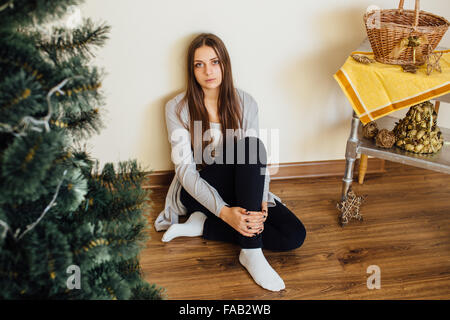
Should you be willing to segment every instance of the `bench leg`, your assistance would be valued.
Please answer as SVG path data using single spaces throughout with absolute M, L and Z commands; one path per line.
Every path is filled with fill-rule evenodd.
M 368 156 L 364 154 L 361 154 L 360 161 L 358 177 L 358 180 L 359 184 L 363 184 L 365 175 L 367 170 Z

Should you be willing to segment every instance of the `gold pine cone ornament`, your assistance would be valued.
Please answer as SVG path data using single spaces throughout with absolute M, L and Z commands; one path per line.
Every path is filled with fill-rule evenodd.
M 379 130 L 375 121 L 372 121 L 363 126 L 363 136 L 368 139 L 371 139 L 376 137 L 378 133 Z
M 444 142 L 442 134 L 437 124 L 437 114 L 432 103 L 428 101 L 412 106 L 407 113 L 405 117 L 398 122 L 393 129 L 396 139 L 396 146 L 407 151 L 420 154 L 428 154 L 438 152 L 442 147 Z
M 397 141 L 393 132 L 386 129 L 381 129 L 376 136 L 375 142 L 378 147 L 387 148 L 391 148 L 394 144 Z

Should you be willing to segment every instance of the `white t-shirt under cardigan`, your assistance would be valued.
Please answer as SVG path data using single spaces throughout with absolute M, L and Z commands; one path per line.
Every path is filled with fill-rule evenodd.
M 211 144 L 212 148 L 215 148 L 222 144 L 223 139 L 222 141 L 221 127 L 221 123 L 211 122 L 210 121 L 211 134 L 213 141 Z
M 178 105 L 184 96 L 185 92 L 179 94 L 168 102 L 165 107 L 165 114 L 168 133 L 168 138 L 171 145 L 171 157 L 172 161 L 175 165 L 175 174 L 167 193 L 164 210 L 160 213 L 155 221 L 155 229 L 159 231 L 168 229 L 171 224 L 178 223 L 178 216 L 187 214 L 187 210 L 180 200 L 180 192 L 182 187 L 195 199 L 214 214 L 218 216 L 224 205 L 231 206 L 224 201 L 215 188 L 202 178 L 196 168 L 196 164 L 194 160 L 194 154 L 191 147 L 191 140 L 190 133 L 183 125 L 180 121 L 176 113 Z M 240 101 L 240 106 L 243 111 L 243 130 L 239 130 L 237 137 L 241 139 L 247 136 L 252 136 L 259 137 L 258 105 L 251 95 L 240 89 L 236 88 Z M 263 201 L 268 201 L 268 207 L 274 207 L 276 204 L 274 199 L 282 203 L 281 199 L 269 191 L 270 176 L 266 167 L 265 181 L 263 195 Z M 180 115 L 184 123 L 189 127 L 189 110 L 186 102 L 183 107 Z M 214 135 L 214 129 L 220 129 L 220 125 L 216 123 L 211 123 L 211 135 Z M 219 141 L 214 140 L 214 143 L 221 143 L 222 139 Z

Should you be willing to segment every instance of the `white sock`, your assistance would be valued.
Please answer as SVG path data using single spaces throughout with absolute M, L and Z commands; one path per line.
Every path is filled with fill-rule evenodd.
M 203 235 L 203 226 L 205 221 L 207 217 L 201 211 L 197 211 L 192 213 L 189 218 L 185 223 L 181 224 L 172 224 L 169 228 L 164 234 L 162 238 L 162 242 L 168 242 L 177 237 L 184 236 L 192 237 L 199 236 Z
M 253 278 L 256 283 L 262 287 L 268 290 L 275 291 L 279 291 L 286 288 L 284 282 L 281 278 L 276 272 L 269 264 L 264 255 L 261 248 L 256 248 L 254 249 L 242 249 L 240 253 L 239 258 L 240 263 L 244 266 Z

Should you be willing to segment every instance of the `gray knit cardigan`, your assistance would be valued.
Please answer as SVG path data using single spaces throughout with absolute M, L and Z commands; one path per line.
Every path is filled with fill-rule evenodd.
M 165 115 L 169 141 L 171 145 L 171 157 L 172 161 L 175 165 L 175 175 L 169 187 L 165 201 L 165 205 L 164 210 L 160 213 L 155 221 L 155 229 L 159 231 L 168 229 L 171 224 L 178 223 L 178 216 L 187 214 L 187 210 L 180 200 L 180 192 L 182 187 L 202 205 L 213 213 L 218 216 L 223 206 L 230 205 L 224 201 L 215 188 L 202 178 L 196 168 L 196 164 L 194 160 L 194 153 L 192 153 L 190 132 L 185 128 L 178 118 L 176 114 L 177 107 L 184 96 L 186 92 L 182 92 L 169 101 L 168 101 L 165 107 Z M 252 96 L 243 90 L 236 88 L 241 104 L 240 106 L 243 111 L 243 130 L 239 130 L 238 134 L 238 138 L 249 136 L 259 137 L 258 105 Z M 263 201 L 268 201 L 268 207 L 272 207 L 276 206 L 275 199 L 281 203 L 281 199 L 269 191 L 270 176 L 266 168 L 265 182 L 263 196 Z M 184 123 L 189 124 L 189 110 L 186 102 L 181 111 L 181 117 Z

